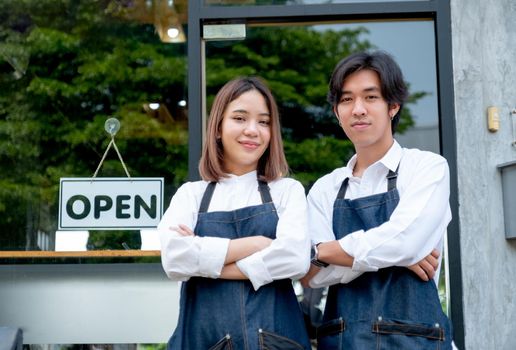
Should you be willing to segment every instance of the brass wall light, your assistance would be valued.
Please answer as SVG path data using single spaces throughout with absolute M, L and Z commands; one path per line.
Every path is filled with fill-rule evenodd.
M 159 36 L 161 41 L 167 43 L 183 43 L 186 41 L 186 37 L 182 27 L 178 20 L 177 15 L 170 14 L 168 15 L 160 16 L 156 16 L 154 25 Z

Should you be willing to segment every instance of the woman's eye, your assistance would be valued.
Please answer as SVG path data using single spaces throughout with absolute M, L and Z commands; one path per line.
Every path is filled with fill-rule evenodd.
M 259 123 L 263 125 L 268 125 L 270 124 L 270 120 L 261 120 Z
M 236 121 L 244 121 L 244 117 L 240 116 L 233 116 L 232 119 Z

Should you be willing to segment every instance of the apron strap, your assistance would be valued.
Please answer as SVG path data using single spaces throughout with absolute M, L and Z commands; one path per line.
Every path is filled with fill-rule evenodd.
M 207 212 L 212 197 L 216 186 L 216 182 L 210 182 L 207 187 L 203 195 L 200 206 L 199 213 L 203 213 Z M 267 182 L 258 179 L 258 189 L 261 195 L 262 203 L 272 203 L 272 198 L 270 194 L 270 190 Z
M 260 193 L 262 199 L 262 203 L 272 203 L 272 198 L 270 194 L 270 189 L 266 181 L 258 180 L 258 185 L 259 183 L 258 189 Z
M 390 191 L 396 188 L 398 171 L 399 167 L 399 163 L 398 166 L 395 171 L 389 170 L 389 171 L 386 177 L 388 182 L 388 186 L 387 191 Z M 345 197 L 346 192 L 348 183 L 349 182 L 349 178 L 347 177 L 343 182 L 339 190 L 337 197 L 337 199 L 344 199 Z
M 207 187 L 202 198 L 200 207 L 199 212 L 199 213 L 203 213 L 207 212 L 214 190 L 215 190 L 216 182 L 210 182 Z
M 390 191 L 396 188 L 398 171 L 399 165 L 398 166 L 396 170 L 396 171 L 389 170 L 389 172 L 387 175 L 388 187 L 388 191 Z
M 348 183 L 349 181 L 349 177 L 347 177 L 342 183 L 337 196 L 337 199 L 344 199 L 345 197 L 346 192 Z

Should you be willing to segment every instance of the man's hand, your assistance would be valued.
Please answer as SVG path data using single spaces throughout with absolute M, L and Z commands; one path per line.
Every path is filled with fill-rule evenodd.
M 318 259 L 326 263 L 343 266 L 352 267 L 355 259 L 342 249 L 338 240 L 333 241 L 323 242 L 318 245 Z
M 313 265 L 311 263 L 310 268 L 306 275 L 302 277 L 299 281 L 303 287 L 308 288 L 306 287 L 310 287 L 309 284 L 310 280 L 320 271 L 320 267 Z
M 438 259 L 440 255 L 438 250 L 434 249 L 430 254 L 416 264 L 406 267 L 415 273 L 421 280 L 426 281 L 431 280 L 434 276 L 437 269 L 439 265 L 439 261 Z

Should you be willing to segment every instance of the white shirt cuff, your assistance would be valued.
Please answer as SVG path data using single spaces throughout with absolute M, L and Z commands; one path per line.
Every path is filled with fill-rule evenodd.
M 354 260 L 353 265 L 351 269 L 356 272 L 373 272 L 378 270 L 378 268 L 373 266 L 368 265 L 362 257 L 364 254 L 359 253 L 364 250 L 363 243 L 364 245 L 363 239 L 362 242 L 356 236 L 364 234 L 364 230 L 360 230 L 347 235 L 338 241 L 342 249 L 349 255 L 353 256 Z
M 251 282 L 255 290 L 258 290 L 260 287 L 273 281 L 273 280 L 262 259 L 260 252 L 258 252 L 236 262 L 237 266 L 240 270 Z
M 318 288 L 322 287 L 329 286 L 340 283 L 347 283 L 353 280 L 362 274 L 362 272 L 357 272 L 353 271 L 348 267 L 341 266 L 335 265 L 331 265 L 326 268 L 322 268 L 309 282 L 310 287 L 314 288 Z
M 211 237 L 202 237 L 201 250 L 199 256 L 199 273 L 201 277 L 218 278 L 224 265 L 224 264 L 230 240 L 225 238 Z

